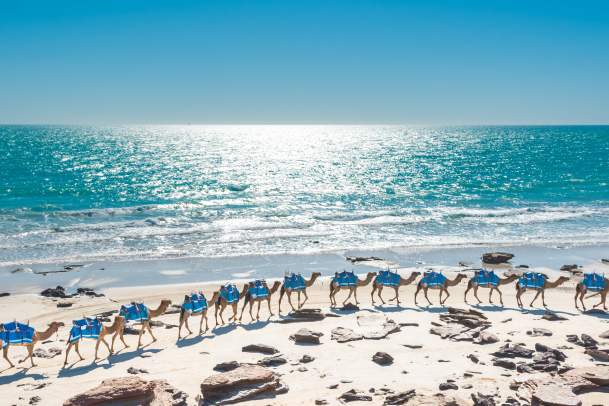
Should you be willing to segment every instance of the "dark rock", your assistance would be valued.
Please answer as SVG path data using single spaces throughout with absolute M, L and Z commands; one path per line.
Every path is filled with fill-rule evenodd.
M 495 335 L 494 334 L 487 331 L 481 331 L 478 335 L 474 340 L 474 343 L 481 344 L 490 344 L 494 343 L 499 342 L 499 338 Z
M 374 362 L 378 364 L 383 366 L 392 364 L 394 360 L 394 358 L 390 355 L 384 352 L 378 352 L 373 355 L 372 360 Z
M 106 295 L 99 293 L 97 293 L 93 290 L 95 289 L 89 288 L 84 288 L 80 287 L 82 288 L 77 288 L 77 292 L 75 292 L 79 295 L 84 295 L 92 297 L 102 297 Z
M 496 366 L 502 367 L 507 369 L 514 370 L 516 369 L 516 364 L 512 361 L 507 360 L 503 359 L 494 359 L 493 361 L 493 365 Z
M 535 371 L 532 367 L 526 364 L 520 364 L 516 366 L 516 371 L 520 373 L 534 373 Z
M 46 359 L 50 359 L 62 354 L 63 349 L 56 347 L 52 347 L 47 350 L 46 350 L 42 348 L 35 349 L 33 352 L 33 357 L 41 358 Z
M 383 259 L 378 257 L 372 256 L 368 257 L 352 256 L 348 256 L 347 255 L 346 260 L 354 264 L 361 262 L 380 261 L 384 261 Z
M 319 309 L 299 309 L 289 313 L 287 318 L 281 319 L 279 323 L 309 322 L 325 320 L 326 315 Z
M 124 329 L 123 334 L 130 335 L 139 335 L 140 333 L 139 329 L 134 328 L 129 326 L 126 326 Z
M 408 403 L 410 399 L 414 397 L 416 393 L 414 389 L 411 390 L 400 392 L 399 393 L 386 396 L 383 405 L 403 405 Z
M 591 356 L 595 361 L 605 362 L 609 362 L 609 353 L 600 350 L 589 348 L 585 350 L 586 354 Z
M 317 399 L 314 401 L 315 405 L 326 405 L 328 404 L 327 400 L 323 399 Z
M 500 264 L 509 262 L 514 256 L 513 254 L 504 252 L 494 252 L 492 253 L 487 253 L 483 254 L 482 259 L 483 262 L 487 264 Z
M 547 310 L 544 312 L 544 316 L 543 314 L 542 319 L 550 321 L 561 321 L 568 320 L 567 318 L 559 315 L 553 312 Z
M 599 342 L 590 336 L 591 335 L 585 334 L 581 334 L 581 341 L 583 342 L 583 346 L 587 348 L 597 348 L 598 343 Z
M 267 345 L 261 344 L 251 344 L 246 346 L 242 347 L 242 351 L 245 352 L 249 352 L 260 353 L 270 355 L 275 354 L 280 352 L 275 348 Z
M 42 400 L 40 396 L 34 396 L 29 399 L 29 404 L 31 405 L 35 405 L 39 403 Z
M 283 357 L 279 355 L 274 355 L 276 356 L 266 357 L 262 359 L 263 360 L 258 361 L 258 365 L 264 366 L 267 367 L 273 367 L 285 364 L 287 363 L 287 360 Z
M 472 354 L 470 354 L 466 357 L 469 359 L 474 363 L 479 363 L 479 359 L 476 355 Z
M 569 265 L 564 265 L 560 267 L 560 271 L 569 272 L 573 274 L 579 274 L 583 272 L 579 271 L 578 270 L 579 266 L 575 264 L 567 264 Z
M 140 369 L 132 367 L 129 367 L 126 371 L 130 374 L 136 375 L 137 374 L 146 374 L 149 372 L 145 369 Z
M 485 395 L 478 392 L 477 394 L 472 393 L 471 396 L 474 406 L 495 406 L 496 404 L 493 396 L 489 395 Z
M 44 290 L 39 294 L 44 297 L 61 298 L 69 298 L 73 296 L 71 295 L 67 295 L 64 288 L 61 286 L 57 286 L 54 288 L 48 288 Z
M 404 347 L 412 349 L 419 349 L 423 348 L 423 346 L 419 344 L 402 344 Z
M 240 363 L 237 361 L 227 361 L 229 362 L 224 362 L 216 364 L 213 369 L 214 371 L 221 372 L 227 372 L 235 369 L 239 367 Z
M 344 305 L 340 310 L 345 311 L 358 311 L 360 310 L 359 306 L 356 305 L 352 303 L 348 303 Z
M 509 344 L 506 344 L 497 351 L 491 354 L 496 357 L 503 358 L 513 358 L 517 357 L 526 358 L 532 358 L 534 351 L 526 348 L 526 347 L 517 344 L 513 345 Z
M 541 328 L 533 328 L 533 330 L 531 330 L 527 331 L 527 335 L 534 336 L 532 337 L 543 336 L 552 336 L 553 334 L 553 332 L 547 329 Z
M 0 292 L 0 297 L 5 297 L 10 296 L 10 293 L 6 292 Z
M 359 401 L 372 401 L 372 397 L 364 392 L 360 390 L 354 389 L 352 389 L 348 391 L 342 394 L 342 395 L 338 398 L 344 402 Z
M 310 330 L 311 329 L 303 328 L 299 330 L 294 334 L 289 337 L 296 343 L 305 344 L 320 344 L 320 337 L 323 336 L 323 333 Z
M 439 390 L 443 391 L 450 390 L 457 390 L 459 389 L 457 385 L 453 383 L 447 382 L 443 383 L 442 382 L 439 386 Z
M 65 302 L 58 302 L 56 306 L 58 307 L 56 308 L 65 308 L 73 306 L 73 303 Z
M 300 358 L 299 362 L 304 363 L 309 363 L 315 360 L 315 357 L 311 356 L 307 354 L 305 354 Z

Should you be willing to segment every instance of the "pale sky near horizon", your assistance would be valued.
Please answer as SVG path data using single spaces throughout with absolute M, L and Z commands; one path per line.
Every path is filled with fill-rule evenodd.
M 532 124 L 609 123 L 609 2 L 584 0 L 576 1 L 493 0 L 447 1 L 350 0 L 334 1 L 188 1 L 122 0 L 61 1 L 0 1 L 0 123 L 88 123 L 92 124 L 241 123 Z

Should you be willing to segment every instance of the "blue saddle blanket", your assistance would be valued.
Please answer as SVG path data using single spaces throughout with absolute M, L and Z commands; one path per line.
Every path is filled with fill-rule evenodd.
M 587 290 L 594 291 L 602 291 L 605 287 L 605 280 L 603 276 L 599 274 L 595 273 L 586 273 L 584 276 L 583 283 Z
M 184 301 L 182 305 L 182 309 L 186 311 L 194 314 L 203 312 L 203 311 L 208 309 L 208 305 L 207 300 L 202 293 L 192 293 L 186 296 Z
M 336 273 L 333 279 L 333 282 L 339 286 L 343 287 L 344 286 L 349 287 L 358 285 L 357 284 L 357 277 L 352 270 L 351 272 L 345 271 L 343 271 L 339 273 Z
M 249 296 L 253 299 L 260 298 L 265 298 L 269 296 L 270 292 L 268 286 L 264 280 L 257 280 L 250 283 L 250 287 L 248 288 L 248 292 Z
M 91 318 L 84 318 L 86 319 L 73 320 L 73 325 L 71 329 L 70 333 L 69 342 L 75 342 L 83 338 L 97 339 L 101 333 L 102 324 L 100 320 Z
M 119 315 L 125 318 L 126 321 L 140 322 L 149 320 L 149 308 L 142 303 L 132 303 L 130 304 L 121 306 Z
M 439 272 L 431 271 L 426 271 L 420 283 L 427 285 L 426 286 L 431 288 L 435 287 L 444 286 L 446 279 L 444 275 Z
M 300 274 L 296 274 L 292 273 L 291 275 L 287 276 L 284 277 L 284 285 L 283 285 L 285 289 L 294 291 L 303 290 L 306 288 L 305 280 L 304 279 Z
M 9 323 L 0 324 L 0 339 L 2 342 L 2 348 L 6 347 L 9 344 L 28 344 L 32 343 L 35 329 L 26 324 L 15 322 L 11 322 Z
M 483 270 L 475 271 L 475 275 L 473 279 L 474 283 L 479 286 L 484 286 L 488 287 L 492 286 L 494 287 L 498 286 L 500 280 L 498 276 L 493 271 Z
M 237 288 L 234 284 L 226 284 L 220 288 L 220 297 L 225 300 L 228 304 L 236 303 L 239 299 L 240 294 Z
M 527 272 L 522 275 L 519 280 L 518 283 L 521 287 L 535 289 L 539 289 L 543 288 L 545 283 L 546 277 L 544 274 L 531 272 Z
M 375 283 L 379 285 L 386 286 L 399 286 L 401 277 L 397 272 L 392 272 L 388 270 L 381 270 L 377 275 L 375 279 Z

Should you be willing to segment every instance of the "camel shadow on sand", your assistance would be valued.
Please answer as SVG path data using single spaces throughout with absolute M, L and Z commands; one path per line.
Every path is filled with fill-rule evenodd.
M 215 334 L 209 334 L 205 333 L 200 335 L 196 334 L 183 336 L 182 338 L 176 341 L 176 347 L 181 348 L 188 347 L 199 343 L 206 339 L 213 339 Z
M 270 320 L 270 316 L 267 320 L 260 320 L 248 323 L 244 323 L 240 325 L 240 327 L 247 331 L 252 331 L 261 329 L 274 322 Z
M 518 310 L 522 313 L 525 314 L 530 314 L 540 316 L 542 316 L 547 313 L 553 313 L 559 315 L 574 316 L 578 315 L 576 313 L 568 312 L 567 311 L 555 310 L 548 307 L 549 308 L 530 308 L 525 307 L 521 308 L 518 308 L 514 310 Z
M 71 364 L 67 368 L 62 368 L 58 374 L 58 378 L 71 377 L 87 373 L 99 368 L 107 369 L 113 367 L 114 365 L 126 362 L 140 356 L 145 353 L 151 354 L 155 354 L 162 351 L 162 349 L 148 349 L 144 347 L 133 351 L 125 351 L 121 350 L 120 352 L 116 353 L 108 358 L 103 359 L 99 362 L 94 362 L 80 366 L 75 366 L 78 364 L 86 361 L 77 361 Z
M 412 311 L 415 312 L 421 312 L 425 311 L 419 308 L 418 308 L 406 306 L 390 305 L 387 304 L 383 305 L 374 305 L 373 308 L 378 311 L 384 313 L 392 313 Z
M 30 378 L 36 381 L 46 379 L 49 377 L 43 374 L 33 373 L 28 373 L 31 368 L 23 368 L 14 373 L 10 375 L 2 376 L 0 375 L 0 385 L 9 384 L 26 378 Z M 15 368 L 8 368 L 1 371 L 0 370 L 0 374 L 4 374 L 5 372 L 9 371 Z

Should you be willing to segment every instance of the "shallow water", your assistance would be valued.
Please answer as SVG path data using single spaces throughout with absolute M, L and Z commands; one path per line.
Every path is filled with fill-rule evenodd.
M 376 249 L 399 246 L 437 247 L 501 244 L 595 245 L 609 243 L 609 126 L 518 127 L 283 126 L 61 127 L 57 126 L 0 126 L 0 266 L 29 263 L 230 255 L 316 252 L 335 249 Z

